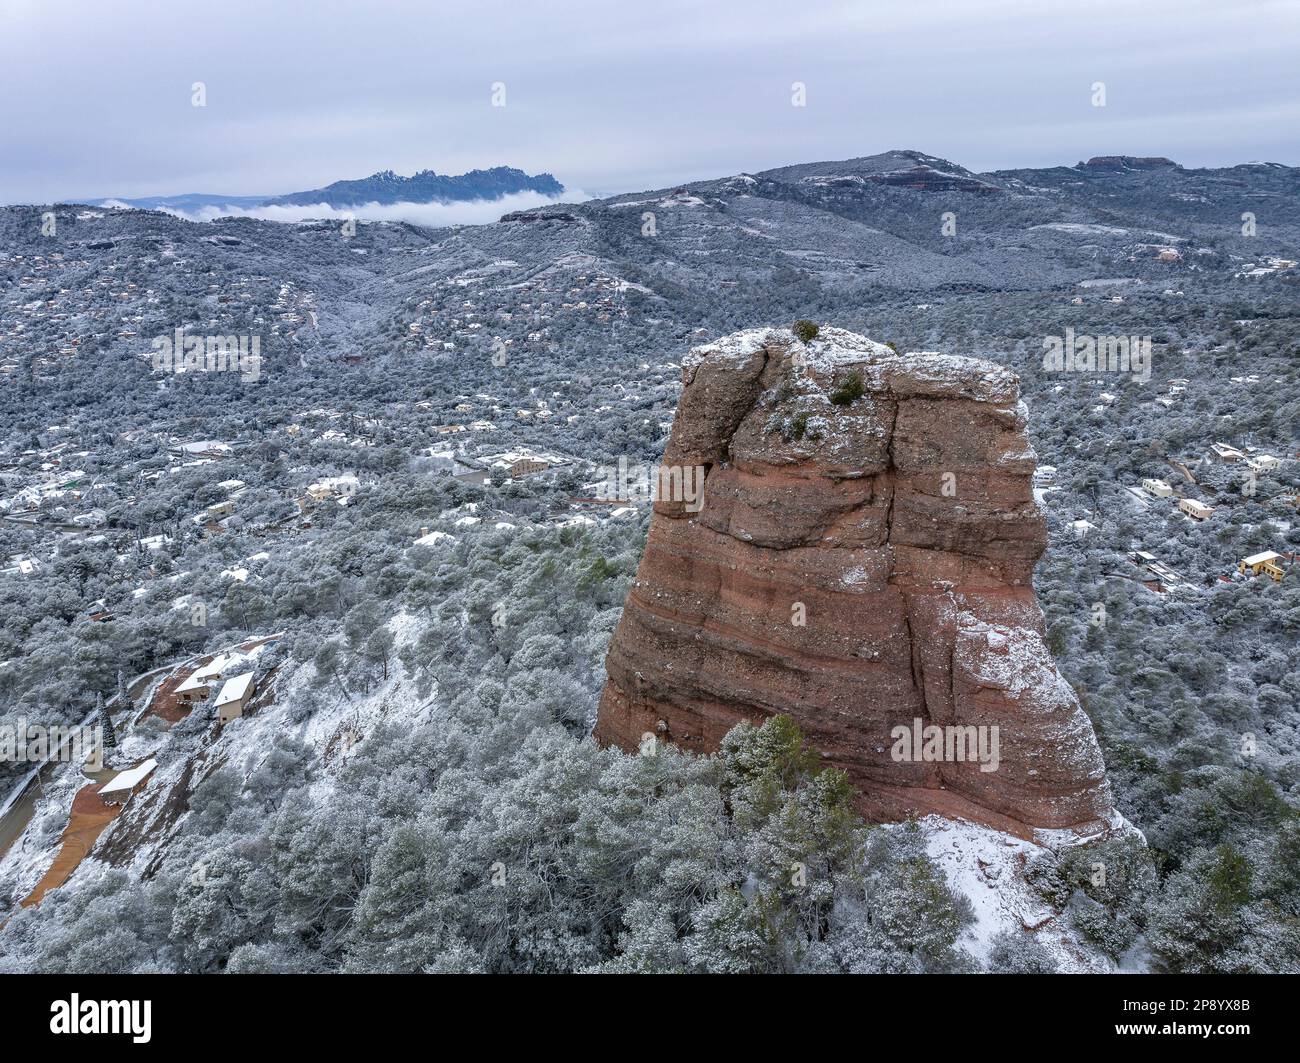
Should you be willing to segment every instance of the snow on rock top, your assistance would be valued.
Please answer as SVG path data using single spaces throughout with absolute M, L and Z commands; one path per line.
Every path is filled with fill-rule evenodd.
M 899 353 L 885 344 L 842 328 L 826 326 L 808 344 L 802 344 L 789 328 L 757 328 L 742 330 L 692 349 L 683 361 L 687 384 L 705 360 L 731 363 L 739 367 L 748 364 L 760 351 L 791 352 L 797 365 L 803 365 L 806 377 L 832 379 L 840 370 L 857 370 L 862 374 L 865 388 L 872 392 L 889 392 L 899 396 L 928 396 L 938 398 L 962 398 L 999 403 L 1019 402 L 1019 381 L 1015 374 L 1003 366 L 984 359 L 928 351 Z
M 714 358 L 744 364 L 767 345 L 773 334 L 780 334 L 792 341 L 794 337 L 788 329 L 755 328 L 736 332 L 709 343 L 692 348 L 682 360 L 683 370 L 692 371 L 706 359 Z

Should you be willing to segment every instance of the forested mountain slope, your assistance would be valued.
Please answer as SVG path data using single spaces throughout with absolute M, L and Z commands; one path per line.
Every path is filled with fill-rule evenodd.
M 513 214 L 493 225 L 431 229 L 388 223 L 187 222 L 159 213 L 65 205 L 0 209 L 0 596 L 0 725 L 78 723 L 105 697 L 120 740 L 115 767 L 156 758 L 157 775 L 101 833 L 89 857 L 36 907 L 20 907 L 54 860 L 84 778 L 77 764 L 58 765 L 0 843 L 0 968 L 21 970 L 532 969 L 850 970 L 1055 969 L 1296 970 L 1300 964 L 1299 594 L 1297 437 L 1300 397 L 1300 171 L 1264 163 L 1206 171 L 1123 157 L 1046 170 L 978 174 L 918 152 L 889 152 Z M 727 332 L 804 318 L 861 332 L 898 348 L 991 358 L 1020 375 L 1052 541 L 1034 579 L 1055 656 L 1096 728 L 1119 810 L 1147 839 L 1114 840 L 1107 851 L 1032 852 L 1019 881 L 1051 915 L 1038 934 L 998 938 L 970 916 L 923 830 L 875 829 L 864 844 L 834 776 L 816 773 L 783 727 L 741 732 L 719 758 L 630 757 L 590 743 L 605 650 L 644 543 L 647 500 L 591 504 L 604 467 L 657 462 L 680 391 L 680 363 L 692 346 Z M 255 638 L 280 636 L 251 664 L 264 699 L 218 730 L 210 707 L 135 717 L 171 669 Z M 1045 342 L 1065 337 L 1150 337 L 1148 372 L 1044 366 Z M 258 339 L 257 365 L 177 373 L 154 367 L 155 340 L 180 336 Z M 1239 574 L 1239 561 L 1271 550 L 1284 558 L 1282 580 Z M 0 803 L 32 766 L 0 764 Z M 1179 499 L 1211 507 L 1204 521 L 1177 509 Z M 133 709 L 113 700 L 122 672 Z

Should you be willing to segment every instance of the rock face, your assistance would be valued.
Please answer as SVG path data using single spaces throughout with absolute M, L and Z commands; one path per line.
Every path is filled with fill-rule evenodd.
M 1024 435 L 1025 413 L 1015 375 L 992 362 L 927 353 L 902 355 L 853 333 L 827 328 L 806 345 L 785 328 L 745 331 L 693 350 L 683 365 L 684 388 L 665 456 L 647 547 L 607 657 L 608 676 L 595 731 L 598 740 L 635 750 L 646 734 L 706 753 L 739 721 L 789 713 L 830 764 L 845 770 L 860 790 L 863 814 L 882 821 L 932 813 L 974 820 L 1028 837 L 1038 828 L 1093 833 L 1115 820 L 1104 766 L 1091 725 L 1047 651 L 1030 576 L 1046 542 L 1045 523 L 1030 494 L 1035 456 Z M 678 472 L 703 468 L 703 496 L 693 500 L 674 488 L 694 478 Z

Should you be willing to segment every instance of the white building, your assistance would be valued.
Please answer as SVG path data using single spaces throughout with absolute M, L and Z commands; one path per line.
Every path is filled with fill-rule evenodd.
M 218 695 L 215 704 L 219 724 L 225 725 L 235 718 L 241 716 L 254 690 L 254 672 L 248 672 L 226 680 Z
M 359 486 L 359 481 L 356 475 L 349 474 L 335 477 L 327 477 L 308 485 L 307 492 L 314 500 L 321 501 L 336 497 L 343 504 L 354 496 Z
M 1211 453 L 1219 460 L 1226 463 L 1235 463 L 1241 461 L 1245 458 L 1245 454 L 1240 450 L 1227 444 L 1220 442 L 1215 442 L 1211 444 Z
M 108 803 L 123 804 L 145 783 L 157 767 L 157 760 L 150 758 L 134 768 L 121 772 L 98 790 L 99 797 Z

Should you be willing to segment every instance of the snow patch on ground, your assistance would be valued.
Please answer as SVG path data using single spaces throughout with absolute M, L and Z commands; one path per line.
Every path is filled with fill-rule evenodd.
M 1044 229 L 1074 235 L 1107 235 L 1122 236 L 1130 234 L 1128 229 L 1089 223 L 1048 223 L 1031 227 L 1030 231 L 1040 230 Z
M 840 581 L 842 586 L 847 587 L 857 586 L 867 583 L 870 577 L 866 569 L 862 566 L 857 566 L 843 573 Z
M 1023 868 L 1032 857 L 1044 851 L 1041 846 L 968 821 L 929 816 L 919 822 L 926 839 L 927 853 L 944 874 L 951 889 L 970 899 L 976 920 L 962 934 L 957 942 L 986 966 L 994 938 L 1005 932 L 1029 934 L 1051 954 L 1061 973 L 1114 972 L 1114 964 L 1083 942 L 1066 918 L 1049 905 L 1024 879 Z

